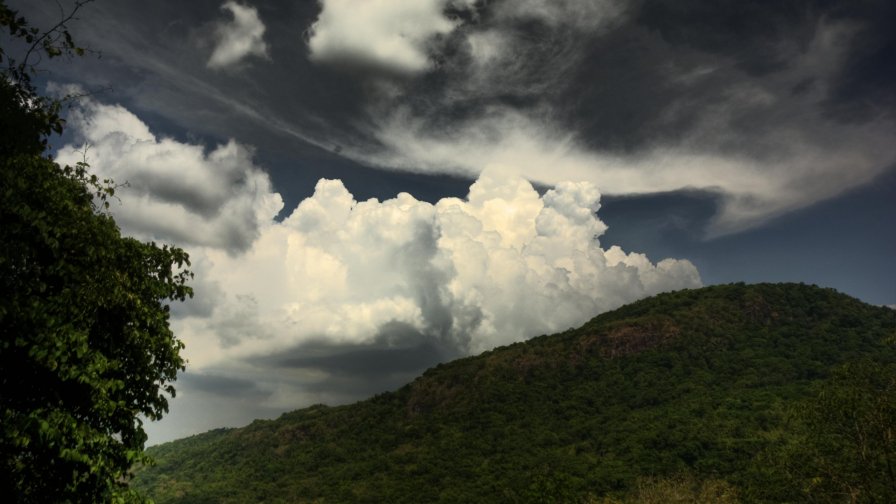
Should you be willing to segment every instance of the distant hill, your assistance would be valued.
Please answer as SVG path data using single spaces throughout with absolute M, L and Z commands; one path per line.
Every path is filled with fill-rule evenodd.
M 872 306 L 829 289 L 795 284 L 735 284 L 662 294 L 598 316 L 580 328 L 500 348 L 435 367 L 404 387 L 349 406 L 313 406 L 241 428 L 217 430 L 148 449 L 158 465 L 140 470 L 133 484 L 159 503 L 328 502 L 803 502 L 896 502 L 896 310 Z

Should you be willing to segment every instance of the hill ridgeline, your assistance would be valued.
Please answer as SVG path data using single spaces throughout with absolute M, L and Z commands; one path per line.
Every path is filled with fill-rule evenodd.
M 872 306 L 829 289 L 795 284 L 735 284 L 661 294 L 598 316 L 578 329 L 536 338 L 437 366 L 398 390 L 344 407 L 313 406 L 238 429 L 221 429 L 148 449 L 157 465 L 139 470 L 132 484 L 159 503 L 432 502 L 851 502 L 896 502 L 896 310 Z

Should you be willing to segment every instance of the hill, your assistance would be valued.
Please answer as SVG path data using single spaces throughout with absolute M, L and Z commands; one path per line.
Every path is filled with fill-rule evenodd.
M 409 385 L 355 404 L 337 407 L 313 406 L 238 429 L 221 429 L 148 449 L 157 464 L 139 471 L 133 484 L 160 503 L 315 502 L 648 502 L 719 502 L 844 501 L 896 502 L 894 425 L 896 417 L 896 311 L 869 305 L 829 289 L 793 284 L 736 284 L 662 294 L 601 315 L 575 330 L 537 338 L 431 368 Z

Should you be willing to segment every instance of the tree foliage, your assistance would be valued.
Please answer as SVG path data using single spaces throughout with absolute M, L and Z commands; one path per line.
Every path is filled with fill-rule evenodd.
M 75 43 L 66 25 L 84 5 L 93 0 L 77 0 L 68 14 L 63 14 L 59 22 L 47 31 L 34 26 L 0 0 L 0 28 L 8 32 L 10 42 L 21 45 L 22 56 L 16 58 L 8 48 L 0 47 L 0 65 L 4 66 L 3 75 L 0 79 L 0 111 L 4 120 L 0 123 L 0 156 L 6 158 L 17 153 L 40 154 L 47 148 L 47 141 L 50 135 L 62 133 L 64 122 L 60 115 L 60 101 L 38 93 L 31 79 L 37 70 L 37 65 L 44 56 L 49 59 L 65 56 L 81 56 L 86 50 Z
M 759 495 L 831 504 L 845 502 L 867 504 L 896 502 L 896 364 L 859 360 L 837 368 L 829 379 L 819 384 L 811 397 L 793 407 L 788 418 L 789 435 L 770 448 L 763 458 L 767 461 L 767 481 Z
M 24 60 L 15 63 L 3 48 L 0 55 L 10 64 L 0 77 L 0 281 L 0 431 L 0 495 L 15 502 L 111 502 L 136 496 L 126 488 L 131 466 L 146 459 L 142 451 L 146 438 L 140 416 L 155 420 L 167 411 L 166 394 L 175 394 L 171 384 L 185 364 L 179 353 L 183 346 L 169 328 L 169 303 L 191 296 L 188 254 L 179 248 L 145 243 L 123 236 L 106 209 L 106 200 L 114 195 L 114 186 L 89 174 L 87 164 L 61 168 L 46 155 L 47 139 L 63 127 L 58 101 L 39 95 L 31 83 L 29 56 L 36 50 L 49 57 L 79 52 L 62 22 L 47 32 L 39 32 L 0 1 L 0 26 L 27 43 Z
M 893 502 L 885 467 L 892 465 L 894 337 L 896 330 L 896 311 L 869 305 L 829 289 L 792 284 L 739 284 L 662 294 L 599 316 L 579 329 L 542 337 L 437 366 L 403 388 L 349 406 L 314 406 L 239 429 L 219 430 L 148 449 L 158 464 L 139 471 L 134 482 L 160 503 L 325 502 L 848 502 L 823 470 L 833 466 L 840 480 L 872 497 L 858 502 Z M 808 404 L 815 413 L 795 416 L 805 420 L 805 429 L 793 417 Z M 843 429 L 858 422 L 860 439 Z M 786 472 L 783 468 L 795 465 L 803 472 Z

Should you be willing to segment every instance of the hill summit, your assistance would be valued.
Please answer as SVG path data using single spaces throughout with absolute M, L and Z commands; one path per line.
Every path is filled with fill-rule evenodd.
M 896 310 L 872 306 L 832 290 L 799 284 L 735 284 L 661 294 L 598 316 L 578 329 L 536 338 L 437 366 L 398 390 L 344 407 L 313 406 L 238 429 L 221 429 L 148 449 L 157 465 L 139 470 L 133 485 L 160 503 L 325 502 L 785 502 L 896 502 Z

